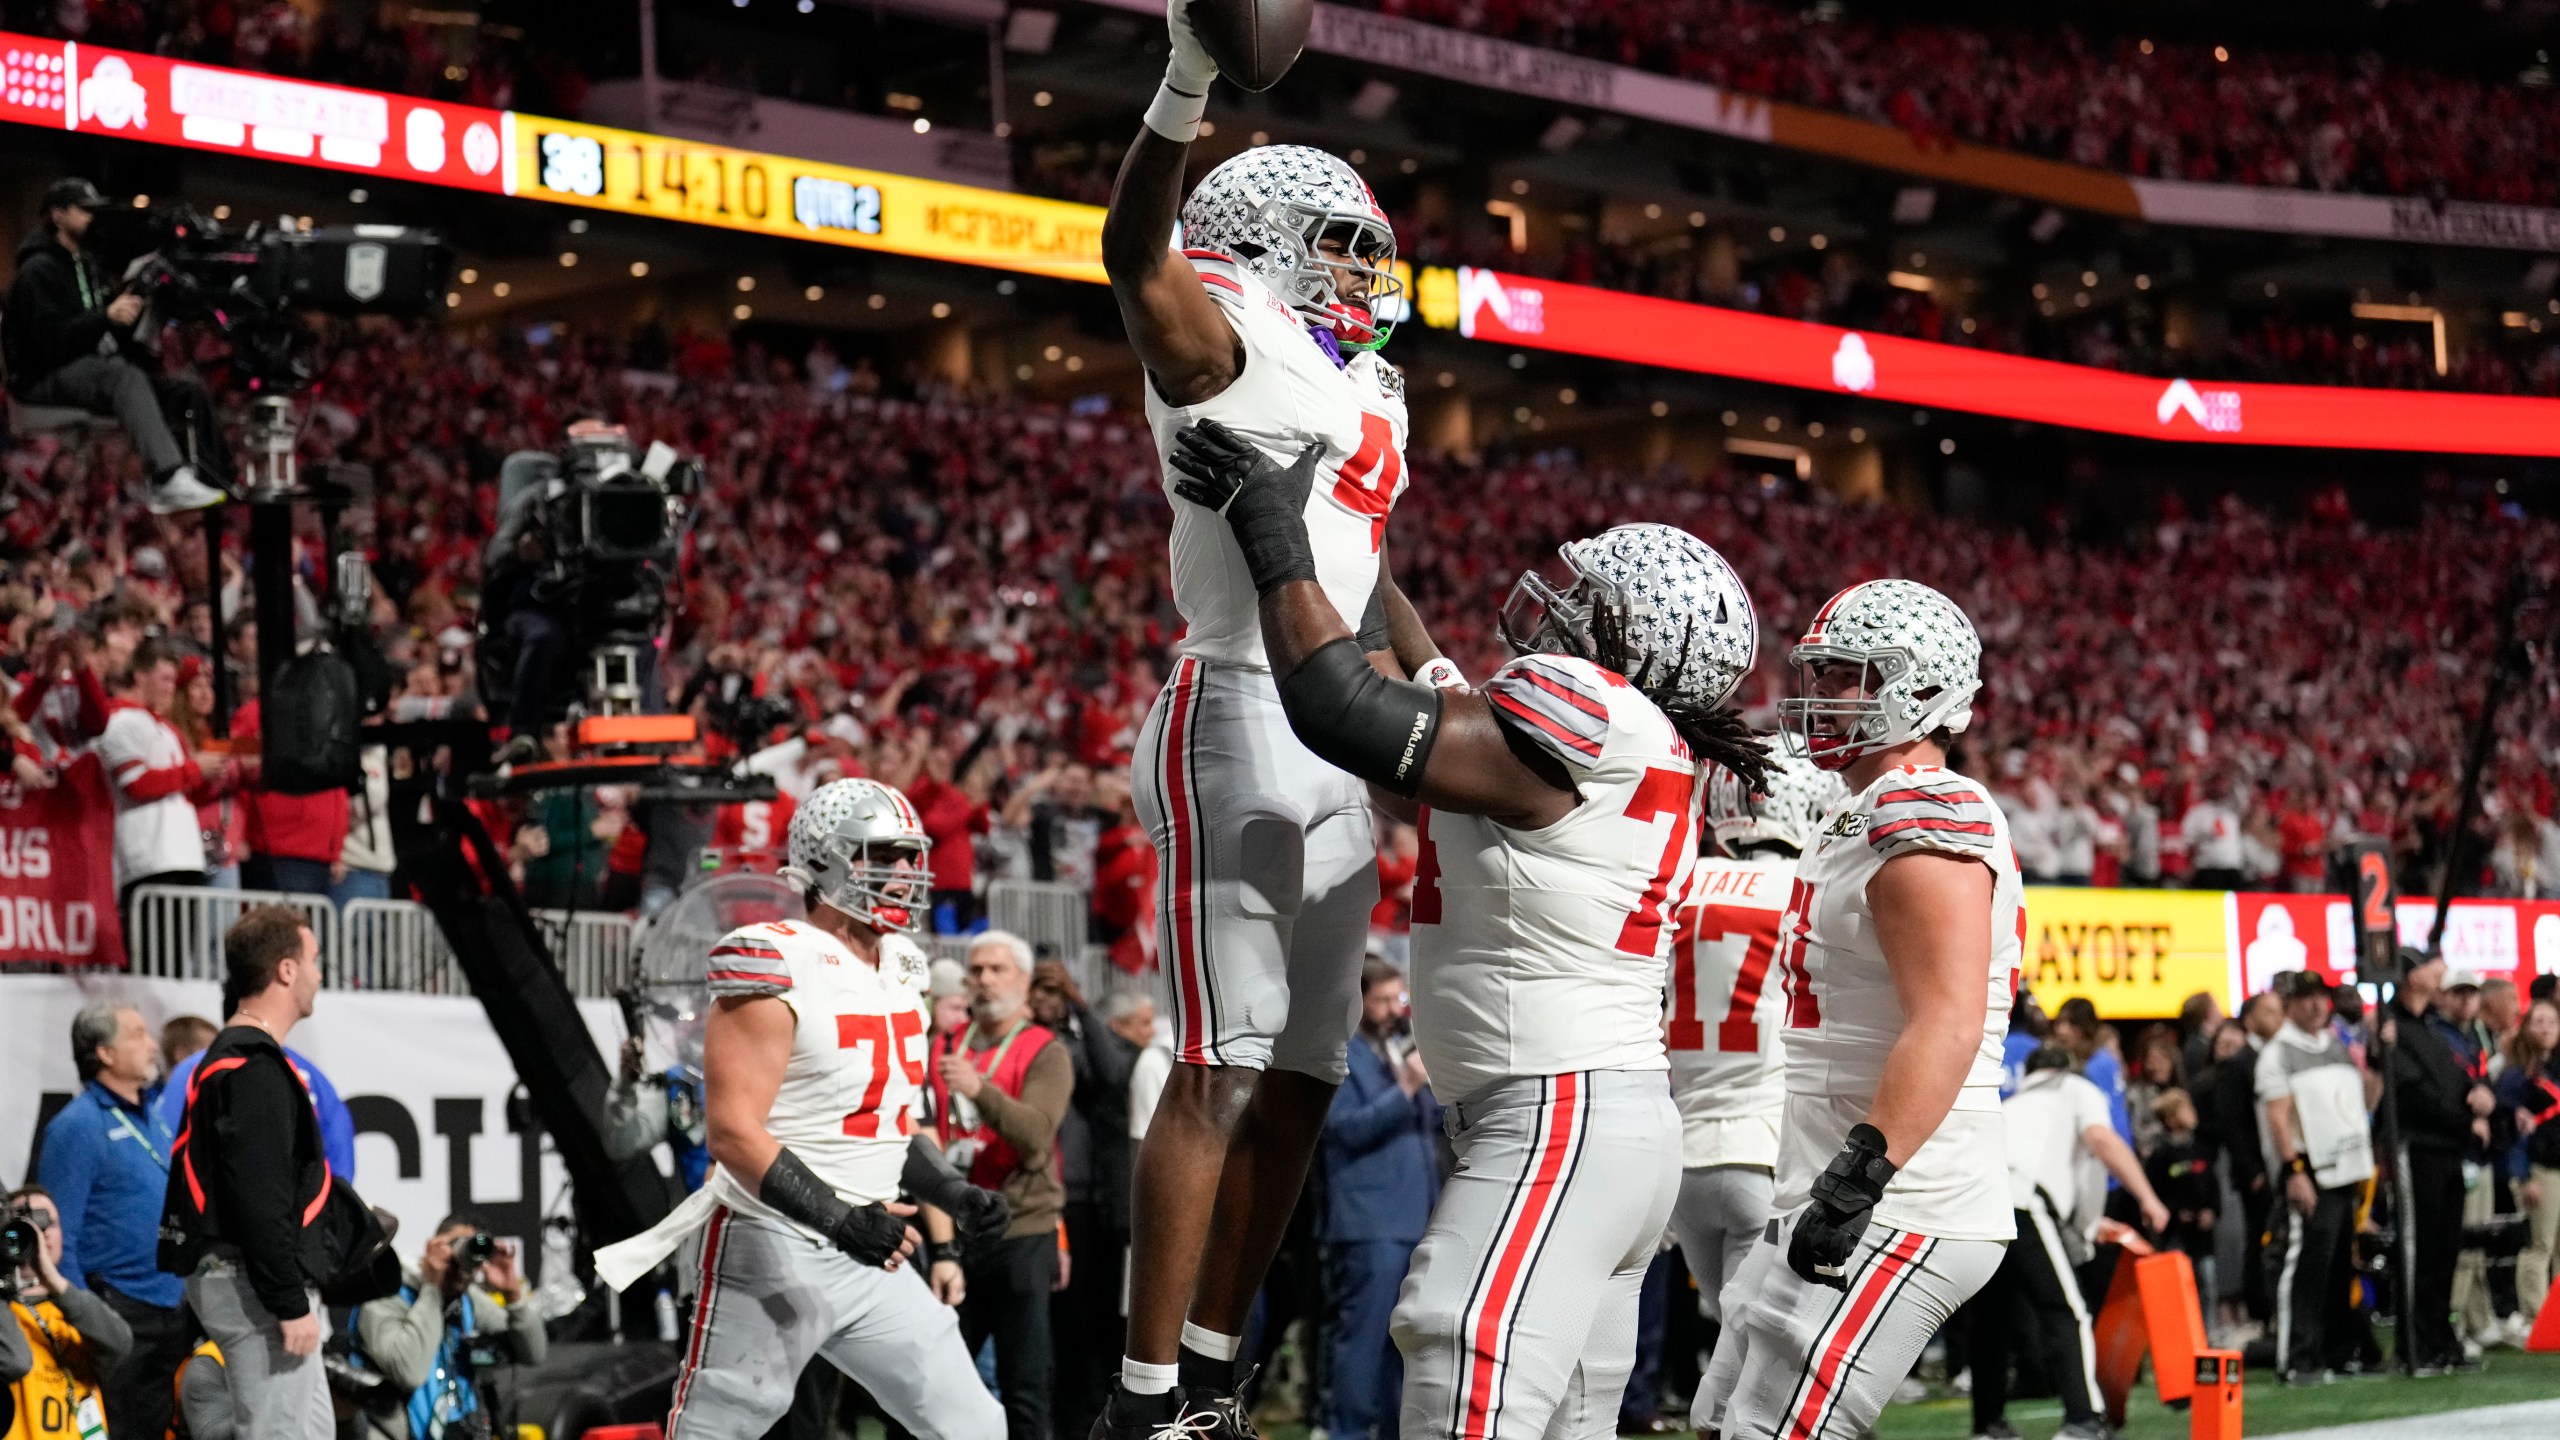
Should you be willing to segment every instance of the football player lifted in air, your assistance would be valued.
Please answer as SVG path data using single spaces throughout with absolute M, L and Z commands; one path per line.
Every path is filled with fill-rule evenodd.
M 1304 1181 L 1356 1025 L 1368 914 L 1377 898 L 1374 834 L 1361 783 L 1310 752 L 1285 720 L 1244 560 L 1220 518 L 1175 494 L 1169 545 L 1172 592 L 1187 627 L 1171 674 L 1139 736 L 1132 795 L 1159 858 L 1159 946 L 1171 996 L 1175 1066 L 1137 1160 L 1126 1355 L 1094 1440 L 1143 1436 L 1194 1412 L 1228 1432 L 1247 1428 L 1234 1399 L 1243 1330 Z M 1188 0 L 1172 0 L 1169 69 L 1120 170 L 1102 236 L 1105 266 L 1132 345 L 1145 370 L 1145 407 L 1163 456 L 1185 424 L 1210 417 L 1284 462 L 1312 444 L 1318 457 L 1301 516 L 1320 587 L 1335 608 L 1364 620 L 1362 646 L 1404 676 L 1437 659 L 1386 572 L 1385 521 L 1405 482 L 1406 409 L 1400 375 L 1377 356 L 1400 298 L 1391 228 L 1365 183 L 1341 158 L 1302 146 L 1255 146 L 1213 168 L 1185 199 L 1185 165 L 1217 67 L 1191 31 Z

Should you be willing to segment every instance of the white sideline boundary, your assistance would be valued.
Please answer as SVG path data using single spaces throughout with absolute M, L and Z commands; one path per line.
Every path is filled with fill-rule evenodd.
M 2463 1440 L 2546 1440 L 2560 1433 L 2560 1399 L 2552 1399 L 2284 1432 L 2281 1440 L 2445 1440 L 2458 1435 Z M 2410 1383 L 2460 1385 L 2459 1376 Z

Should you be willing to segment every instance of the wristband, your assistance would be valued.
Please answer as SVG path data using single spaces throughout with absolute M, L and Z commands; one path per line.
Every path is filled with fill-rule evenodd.
M 2311 1166 L 2305 1156 L 2298 1154 L 2289 1158 L 2285 1162 L 2285 1169 L 2290 1174 L 2299 1174 L 2308 1176 L 2311 1172 Z
M 1468 683 L 1463 673 L 1453 661 L 1441 656 L 1435 656 L 1424 664 L 1412 677 L 1414 681 L 1438 690 L 1462 690 L 1468 688 Z
M 1145 127 L 1172 143 L 1187 145 L 1197 137 L 1204 114 L 1207 94 L 1205 85 L 1195 93 L 1178 87 L 1176 77 L 1169 71 L 1142 117 Z

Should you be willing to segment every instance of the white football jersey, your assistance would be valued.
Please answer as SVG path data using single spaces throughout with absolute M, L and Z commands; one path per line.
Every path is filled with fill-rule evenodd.
M 1403 459 L 1408 425 L 1401 376 L 1372 352 L 1357 352 L 1337 367 L 1327 343 L 1261 281 L 1216 251 L 1183 251 L 1242 342 L 1244 368 L 1222 393 L 1198 405 L 1177 408 L 1166 404 L 1151 381 L 1144 385 L 1146 410 L 1161 457 L 1172 455 L 1175 435 L 1194 420 L 1213 419 L 1287 465 L 1314 441 L 1324 447 L 1305 513 L 1320 584 L 1345 622 L 1357 627 L 1375 587 L 1379 551 L 1389 510 L 1408 483 Z M 1170 566 L 1175 602 L 1188 627 L 1179 651 L 1213 662 L 1255 669 L 1269 668 L 1258 619 L 1258 597 L 1237 544 L 1222 516 L 1173 496 Z M 1168 497 L 1176 472 L 1164 465 Z
M 1776 1166 L 1784 1090 L 1779 1032 L 1782 1019 L 1770 967 L 1796 867 L 1793 859 L 1700 857 L 1693 875 L 1671 954 L 1671 987 L 1666 1034 L 1674 1097 L 1683 1121 L 1683 1166 L 1744 1165 Z
M 1999 1094 L 2003 1045 L 2024 935 L 2021 882 L 2004 817 L 1980 784 L 1941 767 L 1905 766 L 1890 770 L 1833 812 L 1798 865 L 1773 967 L 1785 1012 L 1785 1081 L 1790 1100 L 1778 1185 L 1779 1208 L 1800 1202 L 1813 1180 L 1875 1100 L 1887 1055 L 1904 1030 L 1905 1016 L 1874 926 L 1866 889 L 1886 861 L 1925 849 L 1979 861 L 1993 873 L 1991 948 L 1982 978 L 1983 1027 L 1967 1077 L 1948 1118 L 1902 1169 L 1875 1212 L 1880 1222 L 1942 1238 L 2007 1238 L 2012 1232 Z
M 885 937 L 879 969 L 867 964 L 839 939 L 806 922 L 773 922 L 743 927 L 724 936 L 710 951 L 706 977 L 712 996 L 773 996 L 790 1006 L 796 1018 L 792 1045 L 783 1080 L 766 1122 L 768 1130 L 849 1203 L 864 1204 L 895 1199 L 926 1078 L 928 1014 L 924 999 L 925 962 L 922 950 L 900 936 Z
M 1540 830 L 1517 830 L 1478 816 L 1423 809 L 1414 882 L 1411 992 L 1415 1039 L 1440 1097 L 1454 1102 L 1499 1079 L 1603 1069 L 1663 1070 L 1662 993 L 1677 904 L 1696 860 L 1698 766 L 1667 716 L 1619 675 L 1581 659 L 1538 654 L 1514 659 L 1483 686 L 1499 719 L 1563 764 L 1583 799 L 1566 817 Z

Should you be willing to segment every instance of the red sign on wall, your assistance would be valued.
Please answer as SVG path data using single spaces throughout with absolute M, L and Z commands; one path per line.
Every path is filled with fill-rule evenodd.
M 512 119 L 506 112 L 310 82 L 68 42 L 0 35 L 0 120 L 52 126 L 85 134 L 132 139 L 506 194 Z
M 2234 895 L 2234 941 L 2246 994 L 2262 991 L 2281 971 L 2311 969 L 2335 982 L 2355 975 L 2358 960 L 2347 896 L 2242 893 Z M 2560 902 L 2505 900 L 2455 900 L 2443 936 L 2443 952 L 2452 970 L 2515 978 L 2520 986 L 2539 973 L 2560 972 Z M 2395 915 L 2401 944 L 2424 947 L 2437 909 L 2432 899 L 2402 899 Z
M 2149 377 L 1473 269 L 1456 272 L 1454 328 L 1476 339 L 1828 392 L 2140 437 L 2193 442 L 2513 455 L 2560 455 L 2560 399 L 2336 387 L 2230 383 Z M 1427 272 L 1420 287 L 1425 322 L 1442 323 L 1432 297 L 1449 293 Z

